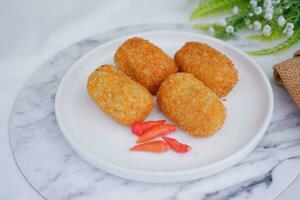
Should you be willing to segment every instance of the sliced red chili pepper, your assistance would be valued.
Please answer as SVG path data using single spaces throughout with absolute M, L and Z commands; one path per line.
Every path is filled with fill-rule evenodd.
M 168 134 L 175 131 L 176 129 L 176 125 L 170 124 L 161 124 L 147 130 L 138 138 L 137 143 L 145 142 L 154 138 Z
M 168 143 L 168 144 L 171 148 L 172 149 L 176 152 L 179 153 L 185 153 L 189 151 L 190 149 L 191 151 L 191 147 L 185 144 L 179 142 L 175 139 L 168 137 L 162 137 L 165 142 Z
M 165 123 L 165 120 L 160 120 L 156 121 L 152 121 L 138 122 L 134 123 L 131 129 L 132 133 L 138 136 L 140 136 L 147 130 L 148 130 L 153 127 L 161 124 Z
M 132 151 L 144 151 L 148 152 L 161 153 L 167 151 L 169 148 L 169 146 L 166 142 L 162 141 L 150 141 L 145 143 L 139 144 L 135 146 L 130 149 Z

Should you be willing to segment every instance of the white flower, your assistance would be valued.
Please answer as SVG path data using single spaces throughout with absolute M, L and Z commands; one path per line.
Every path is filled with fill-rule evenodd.
M 262 26 L 262 24 L 258 21 L 254 21 L 253 25 L 254 29 L 254 30 L 258 31 L 261 30 Z
M 286 37 L 290 37 L 293 36 L 294 32 L 294 30 L 290 29 L 292 30 L 287 30 L 286 35 L 288 36 Z
M 294 24 L 292 23 L 287 23 L 283 31 L 283 33 L 288 34 L 289 31 L 289 35 L 293 35 L 294 31 L 293 28 L 294 30 Z
M 294 28 L 294 24 L 292 23 L 287 23 L 286 25 L 286 29 L 289 30 L 293 30 Z
M 262 8 L 259 6 L 254 8 L 254 12 L 256 15 L 260 15 L 262 12 Z
M 264 8 L 272 6 L 272 0 L 264 0 L 264 5 L 263 3 Z
M 271 2 L 275 5 L 279 4 L 281 1 L 282 0 L 274 0 Z
M 226 32 L 229 33 L 233 33 L 234 31 L 233 25 L 232 27 L 231 25 L 226 27 Z
M 235 15 L 237 15 L 239 12 L 239 8 L 236 6 L 234 6 L 232 10 L 232 14 Z
M 248 26 L 249 29 L 252 29 L 253 27 L 252 23 L 251 25 L 250 23 Z
M 285 18 L 282 16 L 280 16 L 277 20 L 277 24 L 280 26 L 284 26 L 286 22 Z
M 287 33 L 287 28 L 285 27 L 282 32 L 285 34 Z
M 284 3 L 288 3 L 289 0 L 284 0 Z
M 265 19 L 269 21 L 271 21 L 273 18 L 273 13 L 269 12 L 266 12 L 264 16 Z
M 265 13 L 272 13 L 273 15 L 273 7 L 266 7 L 265 9 Z
M 255 15 L 251 12 L 249 13 L 248 14 L 249 17 L 253 17 Z
M 266 36 L 270 36 L 272 32 L 271 31 L 271 27 L 269 25 L 265 25 L 263 28 L 263 35 Z
M 287 23 L 283 31 L 283 33 L 287 35 L 287 37 L 289 37 L 293 36 L 294 32 L 294 24 L 290 23 Z
M 280 14 L 284 11 L 280 8 L 278 10 L 279 15 Z
M 208 31 L 210 34 L 214 34 L 215 30 L 214 31 L 214 27 L 210 26 L 208 29 Z
M 227 21 L 224 19 L 223 18 L 220 22 L 220 25 L 224 27 L 227 25 Z
M 245 25 L 248 26 L 251 24 L 251 20 L 248 18 L 246 18 L 245 21 Z
M 253 8 L 257 6 L 257 1 L 255 0 L 250 0 L 250 4 Z

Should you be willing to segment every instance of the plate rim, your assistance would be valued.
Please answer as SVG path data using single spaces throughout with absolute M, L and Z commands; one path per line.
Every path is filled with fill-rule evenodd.
M 80 157 L 100 169 L 112 174 L 125 178 L 147 182 L 179 182 L 174 180 L 166 181 L 153 181 L 140 177 L 132 177 L 133 175 L 150 176 L 169 178 L 175 176 L 175 177 L 187 175 L 193 175 L 198 172 L 200 175 L 188 178 L 184 178 L 178 181 L 185 181 L 207 176 L 211 175 L 224 170 L 233 165 L 250 153 L 257 145 L 264 135 L 271 121 L 274 105 L 274 99 L 272 87 L 267 76 L 255 60 L 253 60 L 249 55 L 230 44 L 216 38 L 199 33 L 179 30 L 154 30 L 152 31 L 142 31 L 115 38 L 99 45 L 86 53 L 75 62 L 73 64 L 64 75 L 60 82 L 55 95 L 55 115 L 60 129 L 67 141 L 70 145 Z M 252 64 L 259 73 L 267 89 L 268 103 L 267 113 L 262 124 L 255 135 L 243 147 L 238 149 L 237 151 L 222 159 L 203 166 L 193 168 L 189 169 L 169 171 L 149 171 L 137 169 L 134 169 L 118 165 L 95 156 L 85 149 L 80 147 L 80 145 L 68 134 L 66 129 L 63 124 L 59 110 L 59 100 L 62 95 L 62 89 L 67 79 L 71 73 L 81 61 L 98 50 L 98 49 L 120 40 L 124 40 L 130 37 L 134 37 L 138 34 L 148 35 L 146 34 L 182 34 L 196 36 L 213 41 L 225 46 L 231 50 L 236 52 L 245 58 Z M 211 170 L 211 174 L 206 172 L 206 175 L 201 175 L 203 172 Z

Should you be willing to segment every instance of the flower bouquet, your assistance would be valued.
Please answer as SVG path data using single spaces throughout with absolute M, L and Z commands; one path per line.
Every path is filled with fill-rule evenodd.
M 202 30 L 206 30 L 213 34 L 217 37 L 223 39 L 230 39 L 239 29 L 250 29 L 258 33 L 247 37 L 250 39 L 262 41 L 270 41 L 285 37 L 285 38 L 282 42 L 271 48 L 247 52 L 253 55 L 263 55 L 275 53 L 285 50 L 297 43 L 300 39 L 300 0 L 205 0 L 204 2 L 200 3 L 198 7 L 192 12 L 191 17 L 192 20 L 198 18 L 215 14 L 225 11 L 232 11 L 232 15 L 228 17 L 219 23 L 204 24 L 196 25 L 195 28 Z

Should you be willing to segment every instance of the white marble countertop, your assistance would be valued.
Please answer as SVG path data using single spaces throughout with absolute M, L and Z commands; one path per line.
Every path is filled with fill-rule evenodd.
M 0 89 L 1 93 L 0 104 L 0 154 L 1 158 L 0 167 L 0 199 L 10 199 L 14 200 L 23 199 L 42 199 L 26 182 L 13 160 L 8 140 L 8 129 L 9 115 L 15 98 L 18 92 L 24 83 L 35 70 L 46 60 L 65 47 L 90 35 L 117 27 L 134 24 L 154 22 L 176 22 L 189 23 L 188 16 L 193 6 L 188 4 L 183 0 L 153 1 L 135 0 L 116 0 L 88 1 L 90 2 L 76 0 L 74 1 L 46 1 L 42 4 L 37 1 L 30 0 L 25 2 L 19 1 L 5 1 L 1 2 L 0 11 L 0 43 L 2 48 L 0 50 Z M 299 194 L 296 188 L 300 186 L 300 178 L 292 187 L 279 198 L 280 200 L 291 199 L 296 199 Z M 284 53 L 284 55 L 291 55 L 293 50 Z M 300 171 L 300 169 L 293 169 Z

